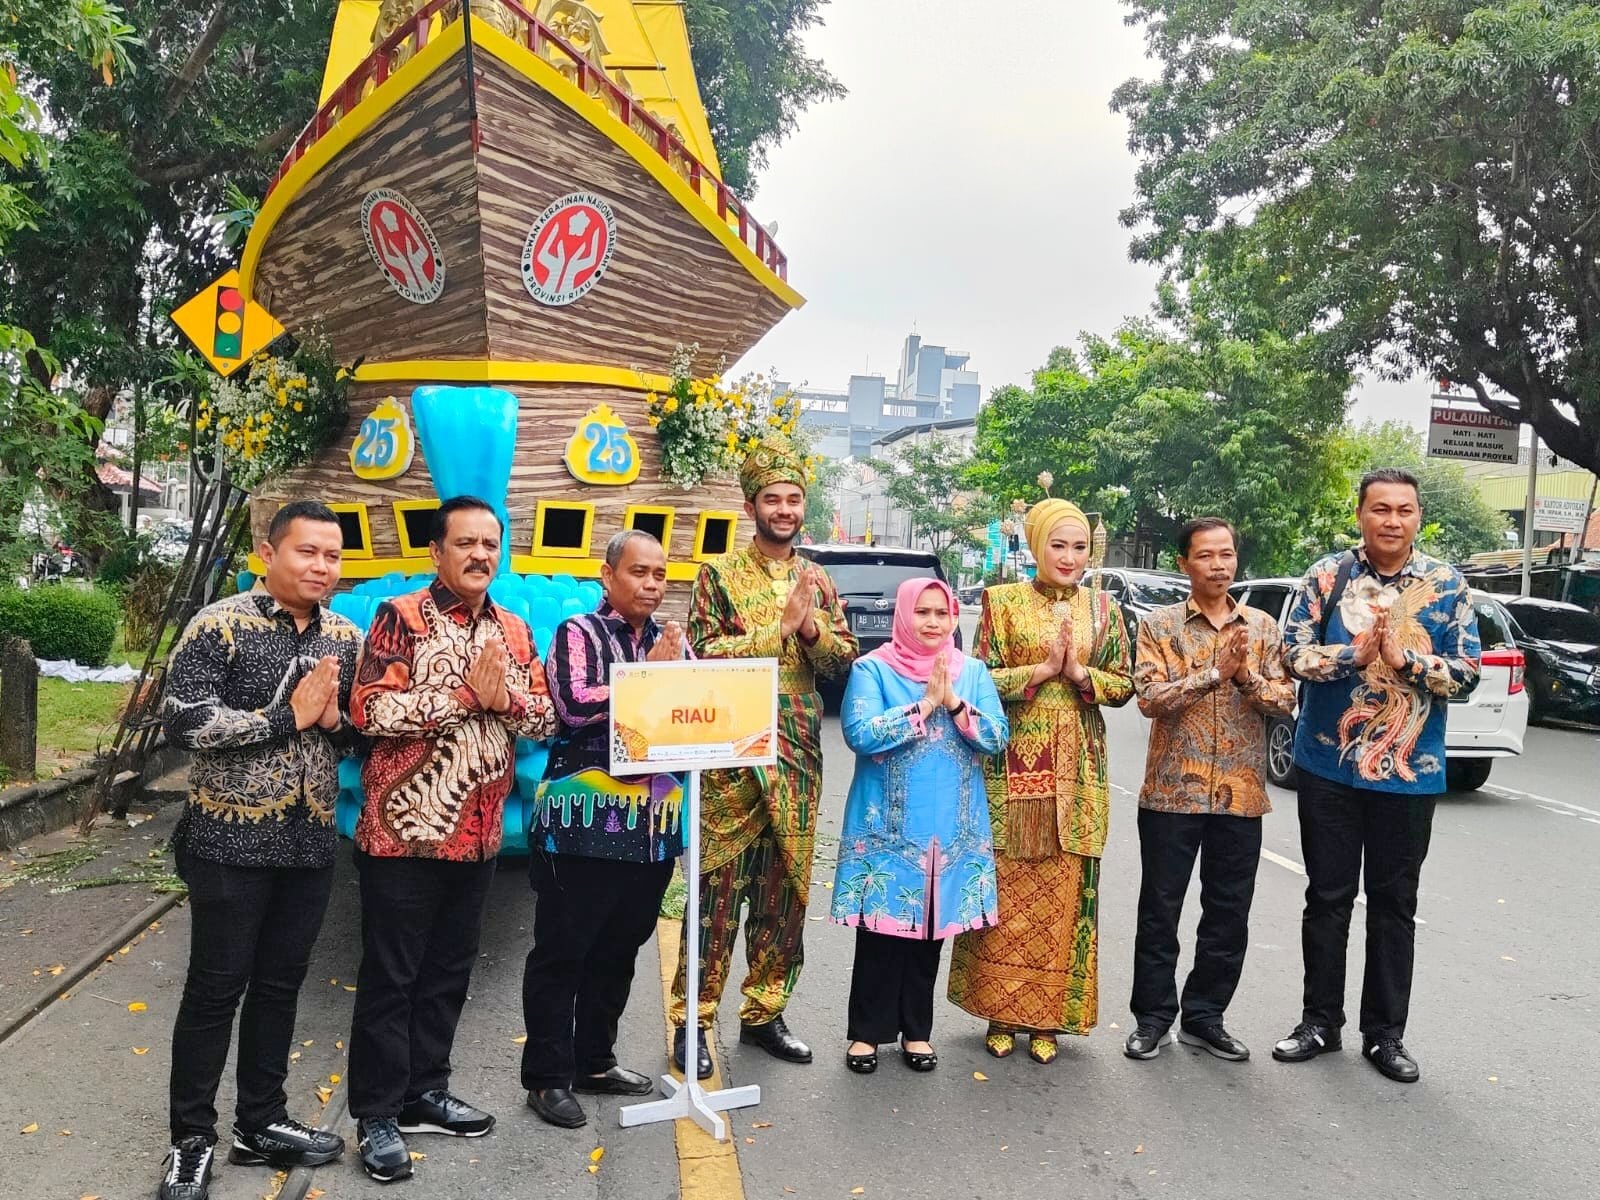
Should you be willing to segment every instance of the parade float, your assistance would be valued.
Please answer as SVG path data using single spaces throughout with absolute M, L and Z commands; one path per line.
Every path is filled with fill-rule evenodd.
M 562 617 L 595 608 L 605 543 L 621 529 L 646 529 L 668 548 L 668 612 L 680 616 L 699 565 L 741 539 L 742 496 L 728 466 L 756 436 L 796 426 L 795 402 L 762 385 L 723 385 L 719 376 L 802 298 L 786 283 L 787 262 L 770 235 L 723 183 L 692 67 L 681 5 L 661 0 L 343 0 L 337 14 L 319 109 L 284 159 L 256 216 L 238 268 L 173 315 L 223 376 L 250 365 L 200 410 L 196 435 L 214 437 L 249 498 L 254 543 L 283 501 L 309 496 L 330 503 L 344 526 L 343 589 L 329 602 L 364 628 L 383 597 L 418 587 L 433 574 L 427 547 L 441 498 L 474 493 L 498 509 L 507 533 L 492 597 L 528 620 L 542 654 Z M 522 741 L 504 823 L 505 849 L 522 851 L 545 749 Z M 337 379 L 261 352 L 281 328 L 340 369 Z M 349 836 L 362 802 L 359 760 L 343 762 L 337 822 Z M 304 436 L 309 450 L 280 470 L 264 460 Z
M 606 541 L 626 527 L 651 531 L 668 547 L 669 611 L 681 612 L 699 563 L 736 545 L 743 506 L 735 481 L 723 472 L 663 472 L 662 419 L 710 383 L 802 299 L 786 281 L 787 263 L 771 236 L 721 181 L 679 4 L 650 0 L 343 0 L 336 18 L 320 106 L 273 178 L 243 252 L 234 302 L 258 306 L 294 335 L 322 340 L 335 362 L 348 364 L 345 428 L 307 461 L 253 490 L 250 516 L 256 539 L 286 498 L 321 497 L 338 512 L 345 529 L 344 579 L 356 589 L 338 605 L 361 619 L 365 603 L 431 572 L 426 543 L 441 496 L 476 493 L 499 508 L 507 529 L 501 592 L 544 630 L 568 608 L 593 597 Z

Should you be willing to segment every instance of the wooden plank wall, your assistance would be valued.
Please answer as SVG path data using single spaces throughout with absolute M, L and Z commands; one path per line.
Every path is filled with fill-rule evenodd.
M 254 290 L 257 299 L 289 330 L 298 334 L 318 325 L 325 330 L 340 361 L 399 359 L 484 359 L 488 354 L 477 192 L 479 179 L 471 155 L 463 78 L 454 62 L 432 76 L 318 174 L 284 212 L 263 249 Z M 364 198 L 375 186 L 398 189 L 424 217 L 440 245 L 446 271 L 445 291 L 433 304 L 414 304 L 395 293 L 366 247 L 361 215 Z
M 700 343 L 699 371 L 709 373 L 723 357 L 730 365 L 748 351 L 789 310 L 635 161 L 577 114 L 489 54 L 482 54 L 478 95 L 482 141 L 479 194 L 488 297 L 490 356 L 495 358 L 596 363 L 663 373 L 677 344 Z M 532 300 L 522 282 L 519 262 L 531 223 L 553 200 L 578 189 L 596 192 L 612 206 L 617 218 L 617 245 L 607 273 L 591 292 L 569 307 L 551 309 Z
M 597 506 L 590 555 L 599 560 L 609 537 L 623 528 L 626 507 L 638 504 L 671 506 L 676 512 L 668 555 L 672 561 L 691 562 L 699 514 L 707 509 L 742 512 L 743 497 L 734 479 L 718 479 L 688 493 L 661 480 L 659 440 L 648 424 L 642 393 L 598 385 L 500 384 L 519 398 L 518 441 L 508 499 L 513 554 L 530 552 L 537 502 L 542 499 L 591 502 Z M 257 491 L 252 500 L 252 527 L 258 542 L 276 509 L 289 499 L 314 498 L 330 502 L 360 502 L 368 505 L 376 558 L 396 557 L 401 551 L 391 505 L 394 500 L 434 498 L 433 483 L 420 446 L 406 475 L 382 483 L 359 480 L 349 469 L 348 453 L 361 421 L 380 400 L 393 395 L 408 412 L 413 384 L 358 383 L 350 391 L 350 417 L 344 434 L 311 464 Z M 598 403 L 606 403 L 624 420 L 640 449 L 641 471 L 635 483 L 625 487 L 603 487 L 581 484 L 567 472 L 562 459 L 580 417 Z M 688 583 L 676 583 L 669 588 L 669 610 L 680 616 L 686 606 Z M 742 545 L 753 532 L 748 518 L 741 516 L 734 542 Z

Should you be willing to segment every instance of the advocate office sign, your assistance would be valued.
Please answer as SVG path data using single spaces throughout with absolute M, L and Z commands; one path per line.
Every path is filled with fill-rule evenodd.
M 1519 458 L 1520 427 L 1477 406 L 1435 405 L 1432 409 L 1427 454 L 1433 457 L 1446 457 L 1484 462 L 1516 464 Z

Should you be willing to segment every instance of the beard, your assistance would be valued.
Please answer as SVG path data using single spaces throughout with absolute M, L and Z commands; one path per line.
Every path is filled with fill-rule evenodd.
M 754 521 L 758 534 L 765 540 L 776 544 L 787 545 L 793 542 L 800 532 L 802 523 L 797 520 L 790 532 L 782 533 L 777 531 L 760 516 L 756 514 Z

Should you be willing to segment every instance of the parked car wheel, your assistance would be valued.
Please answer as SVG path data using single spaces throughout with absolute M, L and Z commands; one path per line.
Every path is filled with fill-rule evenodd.
M 1489 758 L 1467 758 L 1463 759 L 1447 759 L 1447 787 L 1452 791 L 1473 791 L 1482 787 L 1487 781 L 1491 773 L 1493 760 Z
M 1298 779 L 1293 757 L 1293 749 L 1295 733 L 1295 723 L 1291 718 L 1278 717 L 1272 719 L 1267 731 L 1267 777 L 1272 784 L 1287 788 L 1294 787 Z

